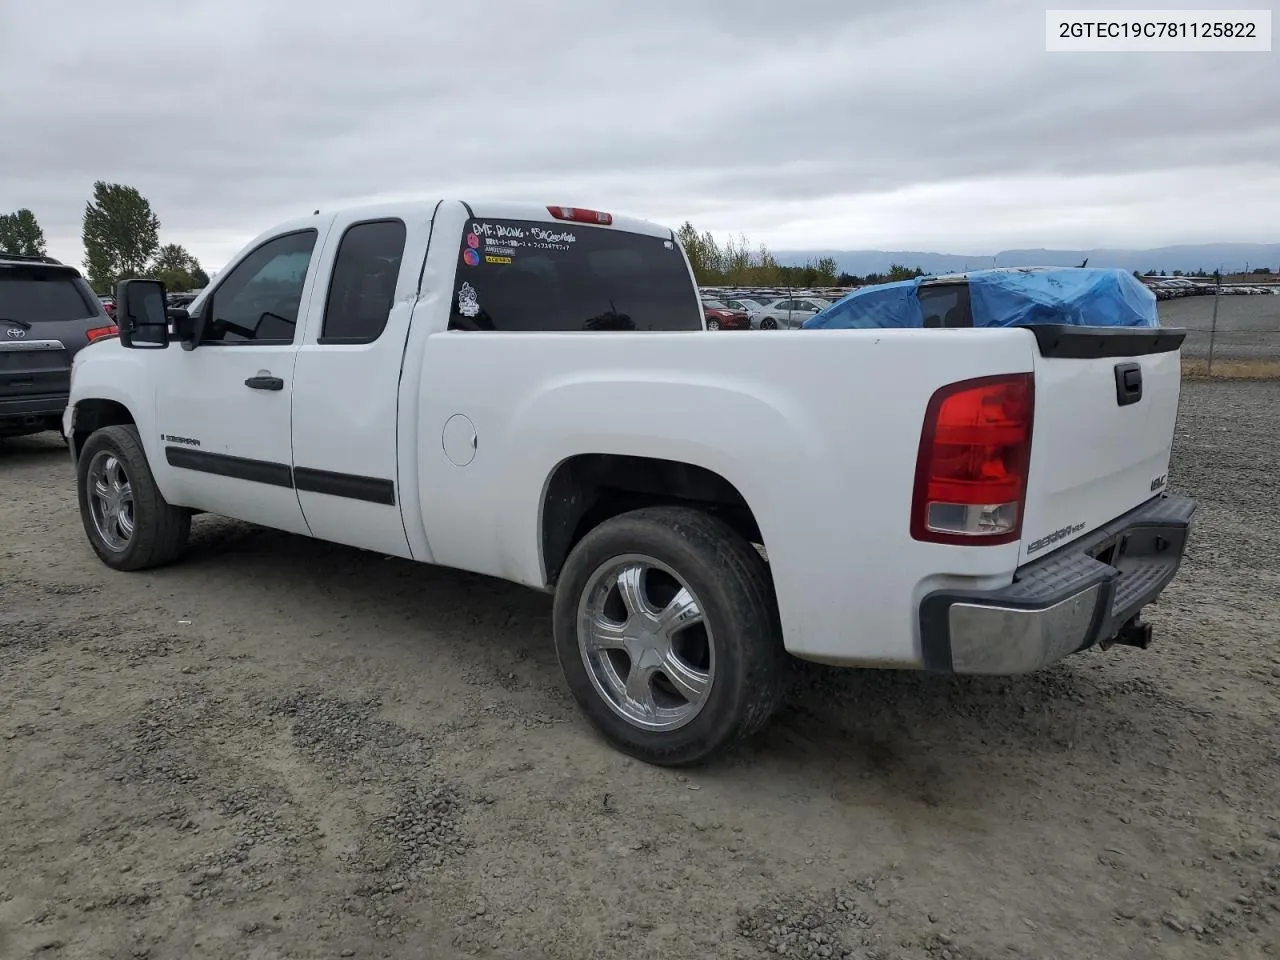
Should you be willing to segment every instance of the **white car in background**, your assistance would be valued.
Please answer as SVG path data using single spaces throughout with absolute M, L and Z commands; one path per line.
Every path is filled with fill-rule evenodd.
M 798 329 L 805 321 L 830 305 L 829 301 L 817 298 L 782 298 L 771 302 L 750 316 L 752 328 L 764 330 L 781 329 Z
M 769 302 L 762 298 L 758 299 L 740 297 L 736 298 L 724 299 L 723 302 L 731 309 L 745 312 L 750 317 L 754 318 L 764 307 Z

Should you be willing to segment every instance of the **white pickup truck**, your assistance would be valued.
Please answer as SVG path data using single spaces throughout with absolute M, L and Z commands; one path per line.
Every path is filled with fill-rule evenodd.
M 312 215 L 271 229 L 248 244 L 185 311 L 167 311 L 161 284 L 127 280 L 117 290 L 119 333 L 78 353 L 63 425 L 76 466 L 82 524 L 97 556 L 116 570 L 141 570 L 174 561 L 185 546 L 193 513 L 207 512 L 394 556 L 474 571 L 554 593 L 554 642 L 568 685 L 586 713 L 614 746 L 655 764 L 702 762 L 763 725 L 781 700 L 789 655 L 834 665 L 995 674 L 1030 672 L 1087 647 L 1149 642 L 1140 613 L 1177 573 L 1195 503 L 1165 492 L 1180 386 L 1180 331 L 1072 327 L 807 331 L 788 336 L 707 332 L 688 260 L 669 228 L 580 208 L 441 202 L 384 205 Z

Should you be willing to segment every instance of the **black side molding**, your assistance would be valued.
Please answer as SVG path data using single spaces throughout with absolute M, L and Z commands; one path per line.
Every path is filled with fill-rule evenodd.
M 394 484 L 391 480 L 380 479 L 310 468 L 294 468 L 294 484 L 297 490 L 324 494 L 391 506 L 396 504 Z
M 287 464 L 244 458 L 175 446 L 165 446 L 166 460 L 171 466 L 225 477 L 290 488 L 294 486 L 291 467 Z
M 175 446 L 165 446 L 166 460 L 171 466 L 231 478 L 391 506 L 396 505 L 395 486 L 392 480 L 367 477 L 311 468 L 291 468 L 289 464 L 244 458 Z
M 1142 356 L 1176 351 L 1180 348 L 1187 334 L 1187 330 L 1175 328 L 1127 328 L 1056 325 L 1027 325 L 1036 338 L 1041 356 L 1048 358 L 1075 359 L 1096 359 L 1118 357 Z

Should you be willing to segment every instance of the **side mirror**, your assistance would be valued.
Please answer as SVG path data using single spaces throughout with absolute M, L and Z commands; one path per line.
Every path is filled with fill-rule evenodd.
M 166 315 L 169 322 L 171 338 L 178 341 L 185 349 L 191 349 L 195 342 L 194 330 L 196 321 L 185 307 L 174 307 L 166 309 Z
M 122 346 L 129 348 L 164 349 L 170 344 L 169 322 L 166 312 L 165 288 L 162 282 L 150 280 L 124 280 L 118 284 L 116 292 L 116 321 Z

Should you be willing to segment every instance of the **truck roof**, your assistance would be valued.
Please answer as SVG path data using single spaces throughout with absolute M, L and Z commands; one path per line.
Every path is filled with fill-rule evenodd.
M 374 219 L 394 217 L 429 220 L 438 204 L 433 200 L 383 201 L 375 204 L 345 206 L 318 210 L 319 215 L 354 215 L 361 219 Z M 566 222 L 552 217 L 546 204 L 508 201 L 483 201 L 475 203 L 459 200 L 478 218 L 544 221 L 553 224 Z M 651 221 L 617 214 L 608 210 L 612 217 L 612 226 L 596 228 L 617 230 L 664 238 L 675 239 L 672 228 Z M 300 229 L 313 224 L 317 213 L 273 225 L 268 231 L 273 234 L 285 229 Z M 591 227 L 596 225 L 576 222 L 574 228 Z

